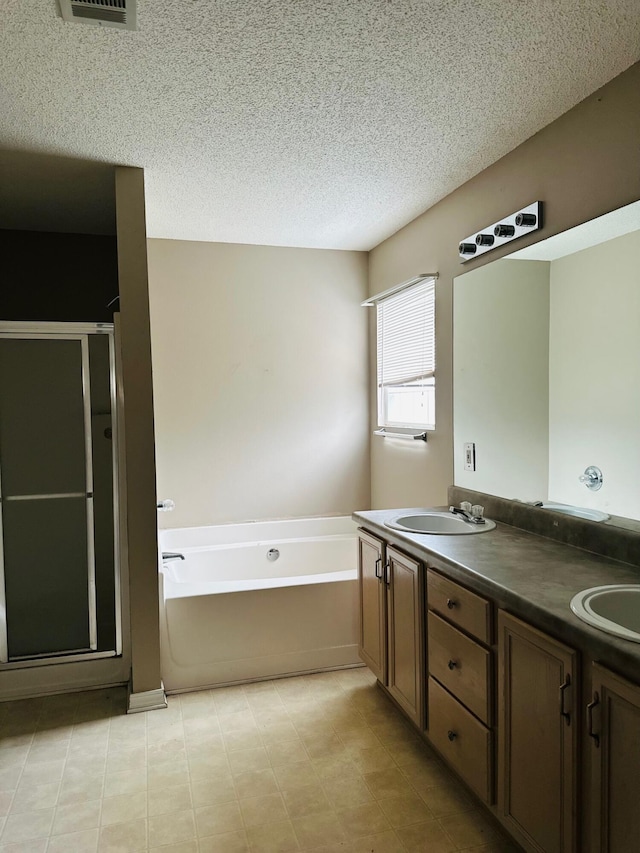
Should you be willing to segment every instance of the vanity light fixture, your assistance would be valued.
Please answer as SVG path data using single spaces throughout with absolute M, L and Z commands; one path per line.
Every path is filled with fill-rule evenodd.
M 516 215 L 515 222 L 516 226 L 521 227 L 525 227 L 530 228 L 536 225 L 537 221 L 537 218 L 535 214 L 522 212 Z
M 515 236 L 515 227 L 516 226 L 502 223 L 495 226 L 494 231 L 495 237 L 511 237 Z
M 542 202 L 537 201 L 470 236 L 461 241 L 458 248 L 460 256 L 463 262 L 507 243 L 519 237 L 538 229 L 542 226 Z
M 462 256 L 472 256 L 476 254 L 477 248 L 475 243 L 466 242 L 462 242 L 459 246 L 459 254 Z

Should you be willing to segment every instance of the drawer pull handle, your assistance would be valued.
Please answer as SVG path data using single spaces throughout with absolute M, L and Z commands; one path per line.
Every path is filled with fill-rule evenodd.
M 375 562 L 375 575 L 378 580 L 381 581 L 382 577 L 382 558 L 377 558 Z
M 451 730 L 450 729 L 447 733 L 447 738 L 448 736 L 449 741 L 453 742 L 457 737 L 457 733 Z
M 447 665 L 450 671 L 454 669 L 458 666 L 458 663 L 454 660 L 449 660 Z
M 451 610 L 455 608 L 457 606 L 457 602 L 453 599 L 449 598 L 446 601 L 447 608 Z
M 587 730 L 588 734 L 594 741 L 597 748 L 600 746 L 600 737 L 598 733 L 594 732 L 593 725 L 593 711 L 600 703 L 599 694 L 595 691 L 592 699 L 594 700 L 587 705 Z

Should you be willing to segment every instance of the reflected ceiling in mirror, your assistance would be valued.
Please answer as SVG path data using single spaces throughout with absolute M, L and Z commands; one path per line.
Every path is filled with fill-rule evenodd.
M 457 277 L 454 282 L 454 483 L 459 486 L 521 501 L 550 501 L 593 509 L 622 518 L 640 519 L 640 442 L 637 435 L 640 422 L 640 205 L 639 201 Z M 603 471 L 603 487 L 594 492 L 578 479 L 590 465 Z M 464 443 L 475 442 L 476 471 L 464 470 Z

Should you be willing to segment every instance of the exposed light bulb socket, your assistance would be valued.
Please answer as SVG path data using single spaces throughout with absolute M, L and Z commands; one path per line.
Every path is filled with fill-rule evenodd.
M 521 227 L 534 227 L 537 223 L 537 215 L 530 213 L 518 213 L 515 218 L 515 222 L 516 226 Z
M 493 234 L 481 233 L 476 236 L 476 244 L 479 246 L 493 246 L 495 239 Z
M 476 253 L 476 244 L 467 242 L 463 242 L 459 244 L 459 254 L 464 255 L 472 255 Z
M 515 232 L 515 227 L 512 225 L 502 223 L 495 226 L 494 231 L 494 236 L 501 238 L 510 237 L 514 236 Z

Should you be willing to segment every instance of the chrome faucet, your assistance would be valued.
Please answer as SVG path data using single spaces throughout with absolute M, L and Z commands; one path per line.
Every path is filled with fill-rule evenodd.
M 473 524 L 484 524 L 485 520 L 483 516 L 476 516 L 469 512 L 465 509 L 449 506 L 449 511 L 455 515 L 459 515 L 466 521 Z
M 176 559 L 185 560 L 185 558 L 183 554 L 175 552 L 162 552 L 162 561 L 165 562 Z

